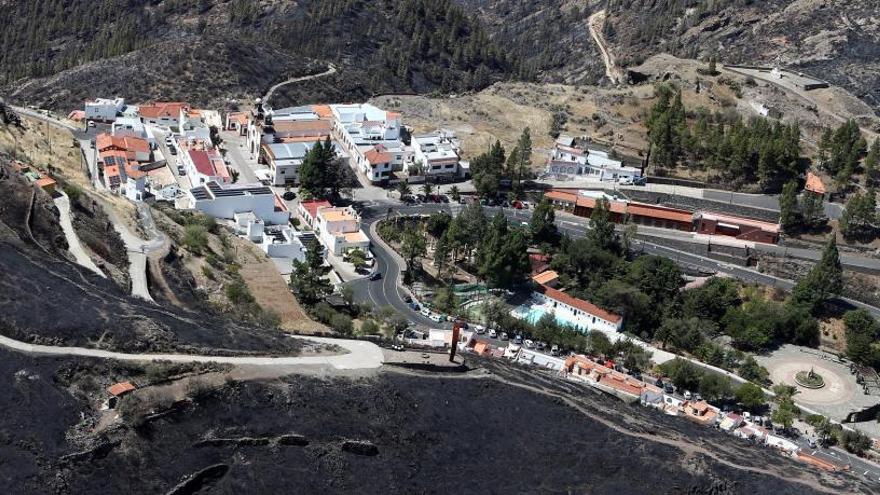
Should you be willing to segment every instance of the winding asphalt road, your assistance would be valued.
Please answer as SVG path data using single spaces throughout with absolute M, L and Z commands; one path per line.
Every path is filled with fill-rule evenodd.
M 390 306 L 418 327 L 438 328 L 438 324 L 410 308 L 403 299 L 404 294 L 399 288 L 398 281 L 404 262 L 394 251 L 378 238 L 374 228 L 376 223 L 387 215 L 390 207 L 392 214 L 407 215 L 430 214 L 441 210 L 455 216 L 462 207 L 456 204 L 424 204 L 412 206 L 391 202 L 368 207 L 361 213 L 365 224 L 370 227 L 368 233 L 376 259 L 378 271 L 383 274 L 383 278 L 377 281 L 361 279 L 349 283 L 354 292 L 354 299 L 359 302 L 367 302 L 380 306 Z M 725 273 L 745 282 L 761 284 L 779 288 L 789 291 L 795 286 L 793 281 L 762 273 L 752 269 L 726 263 L 692 253 L 641 240 L 634 240 L 633 244 L 643 252 L 668 258 L 685 268 L 714 273 Z M 584 237 L 589 229 L 587 219 L 576 217 L 556 218 L 557 229 L 574 238 Z M 532 210 L 521 210 L 484 207 L 488 216 L 502 211 L 513 224 L 530 221 Z M 848 298 L 839 298 L 855 307 L 864 308 L 880 319 L 880 308 Z

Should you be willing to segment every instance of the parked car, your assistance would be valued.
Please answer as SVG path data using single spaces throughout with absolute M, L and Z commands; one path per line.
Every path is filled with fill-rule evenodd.
M 513 208 L 519 210 L 523 209 L 523 205 L 522 202 L 518 201 L 515 201 L 513 204 Z
M 282 195 L 283 199 L 289 201 L 295 199 L 296 195 L 293 191 L 287 191 Z
M 685 392 L 684 390 L 683 396 L 685 400 L 692 400 L 693 398 L 691 392 L 686 390 Z
M 443 203 L 448 203 L 450 202 L 450 198 L 446 195 L 440 195 L 440 198 Z
M 175 147 L 171 146 L 170 145 L 169 150 L 170 154 L 173 155 L 177 155 L 177 151 Z
M 523 337 L 520 335 L 516 335 L 513 340 L 515 344 L 522 345 L 523 343 Z
M 412 302 L 410 303 L 409 304 L 410 308 L 414 310 L 414 311 L 418 311 L 421 309 L 419 305 L 420 304 L 414 303 L 416 302 Z
M 377 272 L 372 273 L 369 277 L 369 280 L 374 281 L 378 280 L 382 278 L 382 273 L 377 271 Z
M 404 350 L 404 346 L 401 344 L 393 344 L 391 347 L 392 350 L 398 351 L 402 351 Z
M 500 340 L 504 341 L 508 341 L 509 339 L 509 337 L 507 333 L 506 332 L 502 332 L 500 335 Z
M 475 325 L 475 329 L 476 333 L 481 334 L 485 334 L 486 332 L 486 328 L 481 325 Z
M 177 168 L 179 175 L 182 176 L 186 175 L 186 173 L 184 167 L 179 165 Z
M 426 196 L 424 194 L 420 194 L 416 195 L 417 202 L 424 203 L 426 200 Z
M 496 331 L 497 330 L 491 329 L 489 331 L 489 337 L 492 338 L 497 338 L 497 336 L 498 336 Z
M 539 350 L 543 351 L 546 347 L 546 343 L 540 341 L 536 343 L 536 348 Z
M 528 339 L 527 338 L 524 342 L 524 345 L 528 348 L 535 348 L 535 344 L 532 340 Z
M 554 344 L 551 349 L 551 355 L 555 356 L 559 356 L 560 352 L 559 346 Z

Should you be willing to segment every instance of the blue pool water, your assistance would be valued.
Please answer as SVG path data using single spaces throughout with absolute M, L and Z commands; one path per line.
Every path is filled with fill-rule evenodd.
M 536 324 L 547 312 L 545 309 L 539 306 L 521 305 L 514 309 L 512 313 L 517 318 L 522 319 L 532 324 Z M 562 317 L 558 314 L 554 314 L 556 321 L 559 325 L 570 326 L 576 326 L 576 322 L 567 319 Z

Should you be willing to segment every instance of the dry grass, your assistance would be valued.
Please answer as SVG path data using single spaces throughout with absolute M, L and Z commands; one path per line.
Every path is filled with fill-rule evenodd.
M 843 353 L 846 347 L 845 326 L 842 319 L 838 318 L 824 318 L 819 320 L 820 330 L 820 348 L 834 352 Z
M 261 260 L 254 260 L 244 263 L 239 272 L 251 291 L 258 304 L 265 309 L 275 311 L 281 318 L 281 325 L 283 329 L 307 334 L 328 332 L 328 330 L 324 325 L 310 319 L 295 298 L 278 272 L 273 262 L 265 258 Z

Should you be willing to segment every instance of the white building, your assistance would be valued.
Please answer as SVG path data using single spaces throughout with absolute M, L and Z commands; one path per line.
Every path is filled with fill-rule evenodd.
M 340 256 L 349 249 L 356 248 L 367 250 L 370 244 L 369 238 L 360 229 L 360 216 L 350 207 L 325 207 L 317 209 L 316 224 L 315 228 L 323 245 L 336 256 Z
M 294 185 L 299 183 L 299 170 L 306 156 L 313 147 L 317 141 L 296 141 L 267 144 L 263 144 L 261 156 L 269 167 L 272 183 L 277 186 Z M 334 142 L 332 147 L 340 159 L 340 146 Z
M 191 107 L 188 103 L 180 102 L 155 102 L 138 106 L 139 116 L 144 124 L 164 127 L 170 129 L 179 129 L 182 118 L 189 112 Z
M 623 318 L 619 315 L 606 311 L 587 301 L 573 297 L 559 290 L 543 285 L 539 285 L 533 293 L 533 299 L 540 302 L 546 309 L 554 314 L 556 318 L 574 326 L 581 332 L 586 331 L 619 332 L 623 323 Z
M 145 139 L 150 143 L 151 147 L 155 149 L 157 145 L 155 137 L 151 129 L 145 125 L 138 117 L 117 117 L 113 122 L 111 126 L 111 134 L 115 136 L 124 137 L 135 137 Z
M 289 212 L 283 201 L 268 187 L 256 184 L 222 184 L 212 181 L 193 188 L 189 192 L 189 202 L 191 207 L 213 217 L 234 220 L 236 214 L 251 212 L 266 224 L 271 225 L 286 225 L 289 220 Z
M 125 109 L 125 100 L 122 98 L 109 99 L 100 98 L 93 100 L 86 100 L 84 107 L 85 120 L 103 121 L 107 122 L 115 120 L 116 116 Z
M 425 176 L 459 176 L 460 148 L 460 141 L 455 138 L 454 134 L 450 131 L 441 130 L 434 133 L 425 135 L 413 136 L 411 142 L 413 152 L 412 162 L 420 168 Z
M 556 357 L 546 353 L 524 347 L 522 347 L 516 359 L 517 363 L 530 365 L 545 369 L 556 371 L 562 370 L 565 364 L 565 359 L 560 357 Z
M 552 174 L 585 176 L 601 181 L 624 181 L 633 182 L 641 177 L 641 169 L 624 165 L 622 161 L 611 157 L 608 151 L 602 150 L 593 145 L 579 146 L 573 137 L 559 136 L 551 153 L 546 172 Z
M 401 170 L 409 158 L 409 151 L 400 140 L 400 134 L 402 123 L 399 113 L 385 111 L 369 104 L 348 104 L 344 105 L 329 105 L 333 118 L 333 128 L 340 140 L 341 147 L 352 157 L 353 163 L 364 173 L 371 182 L 383 182 L 390 179 L 392 171 Z
M 192 185 L 204 184 L 210 182 L 227 183 L 231 183 L 231 176 L 221 155 L 216 149 L 207 148 L 203 146 L 194 146 L 186 148 L 182 148 L 182 153 L 179 154 L 180 162 L 183 166 Z

